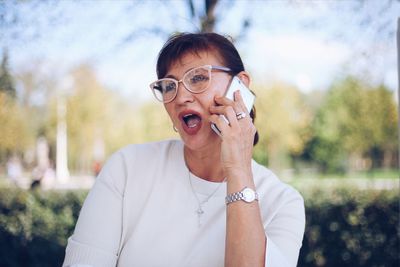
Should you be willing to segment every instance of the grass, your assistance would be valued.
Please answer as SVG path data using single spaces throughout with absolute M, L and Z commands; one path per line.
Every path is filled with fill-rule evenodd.
M 283 180 L 304 179 L 362 179 L 400 179 L 400 174 L 399 170 L 395 169 L 377 169 L 369 171 L 353 171 L 342 174 L 338 173 L 326 173 L 328 174 L 321 173 L 312 168 L 307 169 L 303 169 L 297 172 L 293 169 L 286 170 L 279 173 L 279 175 Z
M 399 171 L 395 169 L 378 169 L 371 171 L 350 172 L 343 174 L 325 174 L 319 173 L 314 169 L 304 169 L 297 173 L 293 169 L 280 172 L 278 175 L 283 181 L 288 183 L 297 188 L 300 192 L 304 192 L 316 189 L 324 189 L 328 190 L 336 188 L 352 188 L 362 190 L 372 189 L 373 190 L 400 190 L 400 186 Z

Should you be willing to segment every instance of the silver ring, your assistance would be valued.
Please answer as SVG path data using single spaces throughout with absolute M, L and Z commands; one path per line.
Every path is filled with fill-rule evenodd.
M 237 120 L 240 120 L 246 117 L 246 113 L 244 112 L 239 112 L 237 113 L 236 114 Z

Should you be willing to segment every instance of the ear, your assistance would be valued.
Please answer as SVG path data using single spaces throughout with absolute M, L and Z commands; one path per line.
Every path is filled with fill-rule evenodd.
M 246 86 L 247 87 L 249 88 L 250 82 L 251 81 L 250 76 L 246 71 L 242 71 L 236 75 Z

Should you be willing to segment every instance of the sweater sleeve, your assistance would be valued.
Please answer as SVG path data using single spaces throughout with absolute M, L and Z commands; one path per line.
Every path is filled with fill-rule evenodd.
M 268 225 L 264 227 L 265 229 L 267 240 L 265 258 L 265 267 L 293 267 L 297 265 L 299 253 L 302 243 L 305 225 L 305 218 L 304 201 L 300 194 L 292 188 L 288 188 L 281 196 L 285 200 L 282 205 L 278 208 L 276 213 L 272 220 Z
M 286 200 L 282 206 L 280 207 L 270 223 L 265 228 L 267 239 L 267 243 L 265 255 L 265 267 L 292 267 L 296 266 L 303 238 L 305 223 L 304 201 L 300 194 L 296 191 L 290 188 L 289 193 L 287 191 L 283 196 Z
M 74 266 L 74 264 L 90 265 L 98 267 L 108 267 L 115 266 L 117 261 L 120 241 L 122 230 L 122 215 L 124 184 L 125 177 L 122 156 L 117 153 L 112 156 L 103 169 L 97 178 L 93 187 L 90 191 L 83 205 L 73 234 L 68 240 L 63 266 Z

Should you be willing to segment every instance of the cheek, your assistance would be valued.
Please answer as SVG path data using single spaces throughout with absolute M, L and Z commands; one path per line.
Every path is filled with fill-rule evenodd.
M 228 85 L 230 82 L 229 78 L 225 77 L 224 77 L 217 80 L 212 84 L 212 88 L 209 88 L 213 90 L 213 95 L 217 95 L 222 96 L 224 95 L 228 86 Z
M 216 87 L 212 90 L 210 90 L 208 97 L 209 98 L 208 101 L 209 103 L 214 105 L 216 104 L 214 99 L 215 99 L 216 96 L 220 97 L 225 95 L 225 88 L 221 86 L 217 87 Z
M 216 95 L 221 94 L 220 92 L 219 94 L 219 90 L 216 90 L 212 88 L 209 88 L 205 93 L 201 94 L 198 95 L 197 98 L 202 107 L 208 110 L 210 106 L 215 105 L 215 103 L 214 99 Z
M 171 120 L 175 117 L 173 111 L 174 110 L 172 106 L 170 105 L 172 104 L 164 104 L 165 111 L 166 111 L 168 115 L 171 119 Z
M 223 96 L 225 93 L 227 85 L 229 82 L 228 80 L 224 80 L 219 82 L 214 82 L 214 83 L 210 85 L 209 89 L 206 91 L 204 95 L 201 95 L 201 100 L 200 100 L 203 106 L 208 109 L 211 106 L 216 104 L 214 100 L 215 96 Z

